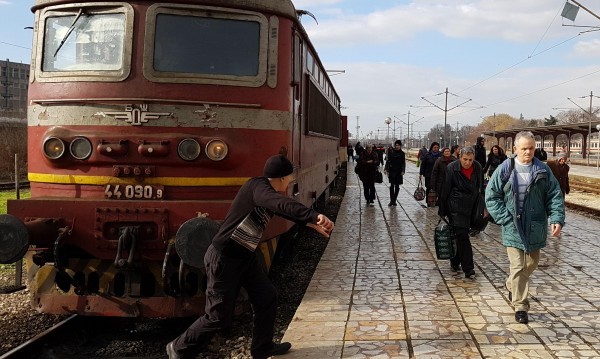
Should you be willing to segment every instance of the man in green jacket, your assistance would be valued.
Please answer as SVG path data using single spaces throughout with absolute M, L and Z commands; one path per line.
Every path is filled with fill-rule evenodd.
M 527 130 L 517 134 L 514 142 L 515 158 L 505 160 L 493 174 L 486 189 L 486 207 L 496 223 L 502 226 L 502 241 L 507 250 L 510 263 L 510 273 L 506 281 L 509 297 L 515 309 L 515 320 L 519 323 L 528 324 L 529 302 L 528 298 L 529 278 L 539 263 L 540 249 L 545 247 L 549 222 L 552 236 L 557 237 L 564 225 L 565 216 L 564 201 L 559 184 L 547 165 L 534 157 L 535 141 L 533 134 Z

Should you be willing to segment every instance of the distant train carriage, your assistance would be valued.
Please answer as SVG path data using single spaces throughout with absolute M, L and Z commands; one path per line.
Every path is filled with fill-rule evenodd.
M 8 215 L 0 216 L 0 263 L 12 263 L 26 255 L 33 305 L 41 312 L 112 316 L 184 316 L 203 313 L 204 269 L 182 264 L 175 249 L 181 238 L 189 238 L 189 245 L 205 249 L 217 222 L 223 219 L 239 187 L 251 177 L 261 175 L 264 162 L 270 156 L 281 152 L 294 162 L 297 180 L 289 194 L 308 206 L 313 204 L 330 186 L 340 168 L 341 102 L 298 18 L 296 10 L 290 0 L 71 1 L 59 0 L 34 0 L 35 28 L 29 91 L 28 136 L 30 199 L 8 201 Z M 268 226 L 261 249 L 265 267 L 269 266 L 280 235 L 292 225 L 280 219 Z M 192 218 L 199 218 L 189 229 L 182 225 Z

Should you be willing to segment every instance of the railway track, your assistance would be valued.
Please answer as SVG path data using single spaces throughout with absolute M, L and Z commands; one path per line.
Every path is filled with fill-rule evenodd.
M 600 194 L 600 184 L 591 183 L 580 181 L 570 179 L 569 183 L 571 190 L 573 190 L 594 194 Z
M 32 338 L 6 353 L 0 356 L 0 359 L 36 358 L 36 354 L 41 353 L 44 349 L 44 348 L 54 341 L 60 340 L 60 338 L 64 336 L 79 325 L 81 321 L 81 317 L 77 315 L 72 315 Z
M 0 191 L 4 191 L 13 190 L 15 189 L 15 183 L 13 182 L 2 182 L 4 183 L 0 183 Z M 20 188 L 29 188 L 30 186 L 30 182 L 28 181 L 24 181 L 19 183 Z

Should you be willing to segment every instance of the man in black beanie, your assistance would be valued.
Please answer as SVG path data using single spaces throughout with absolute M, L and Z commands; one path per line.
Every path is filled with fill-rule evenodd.
M 167 345 L 166 349 L 169 359 L 184 358 L 183 354 L 208 341 L 215 332 L 231 326 L 237 294 L 242 286 L 246 289 L 253 309 L 253 334 L 251 352 L 253 359 L 265 359 L 271 356 L 284 354 L 292 347 L 288 342 L 277 344 L 273 342 L 273 334 L 277 305 L 277 294 L 275 288 L 257 262 L 255 251 L 260 241 L 263 232 L 273 215 L 278 215 L 289 220 L 306 224 L 328 239 L 335 224 L 325 216 L 279 192 L 286 192 L 290 183 L 294 181 L 292 162 L 283 156 L 277 155 L 269 158 L 265 164 L 262 177 L 252 178 L 240 188 L 218 232 L 213 239 L 204 258 L 207 280 L 205 315 L 196 320 L 185 332 Z

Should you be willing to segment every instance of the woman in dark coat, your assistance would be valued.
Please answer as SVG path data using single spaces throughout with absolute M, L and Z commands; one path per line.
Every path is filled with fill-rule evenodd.
M 507 157 L 503 149 L 499 145 L 494 145 L 490 151 L 488 155 L 487 160 L 483 169 L 483 173 L 488 175 L 490 178 L 497 167 L 503 162 L 507 159 Z
M 423 156 L 420 166 L 420 175 L 425 176 L 426 197 L 424 198 L 428 198 L 429 193 L 431 189 L 431 175 L 435 161 L 442 155 L 439 151 L 440 146 L 438 142 L 433 142 L 430 147 L 429 152 Z
M 359 161 L 360 170 L 359 173 L 359 177 L 363 183 L 364 191 L 365 198 L 367 202 L 367 206 L 373 206 L 374 201 L 375 197 L 375 177 L 379 163 L 379 156 L 373 149 L 373 144 L 368 144 L 366 150 L 362 151 Z
M 459 160 L 453 162 L 448 165 L 444 184 L 441 189 L 438 214 L 442 217 L 447 216 L 449 223 L 453 228 L 455 234 L 456 246 L 456 254 L 451 260 L 451 266 L 454 271 L 459 271 L 461 266 L 466 278 L 474 278 L 475 274 L 474 267 L 472 247 L 469 237 L 469 229 L 471 225 L 471 220 L 478 196 L 483 191 L 482 182 L 482 168 L 476 160 L 473 147 L 466 147 L 461 149 Z
M 399 192 L 399 187 L 403 182 L 403 178 L 406 167 L 405 154 L 401 148 L 402 144 L 400 140 L 394 142 L 394 150 L 388 151 L 387 158 L 384 170 L 388 175 L 390 186 L 390 202 L 387 206 L 397 206 L 397 199 Z
M 444 184 L 446 173 L 446 169 L 448 165 L 456 159 L 453 157 L 450 149 L 446 147 L 441 150 L 442 156 L 436 160 L 432 172 L 431 179 L 431 183 L 432 189 L 436 192 L 438 196 L 438 200 L 436 204 L 439 205 L 439 196 L 441 192 L 442 185 Z

